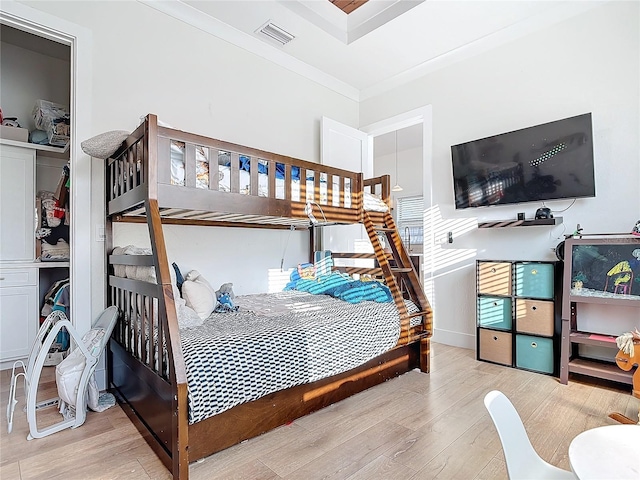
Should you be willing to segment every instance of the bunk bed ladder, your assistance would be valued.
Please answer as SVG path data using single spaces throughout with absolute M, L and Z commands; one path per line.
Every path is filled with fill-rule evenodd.
M 382 271 L 387 285 L 392 293 L 394 301 L 400 315 L 401 325 L 400 343 L 407 343 L 423 337 L 430 337 L 432 312 L 430 305 L 424 292 L 417 273 L 402 241 L 392 216 L 389 212 L 384 214 L 382 223 L 375 224 L 369 214 L 365 211 L 363 220 L 370 240 L 373 246 L 377 261 Z M 401 286 L 401 280 L 409 297 L 418 307 L 418 312 L 409 314 L 406 307 Z M 412 317 L 424 316 L 423 329 L 410 329 L 410 322 Z M 391 254 L 386 252 L 381 240 L 381 234 L 386 238 L 386 242 Z M 389 261 L 391 257 L 393 264 Z

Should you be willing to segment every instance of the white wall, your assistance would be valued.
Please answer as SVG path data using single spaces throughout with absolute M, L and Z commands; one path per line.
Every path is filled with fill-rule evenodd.
M 423 169 L 422 160 L 423 152 L 422 148 L 402 149 L 398 151 L 397 158 L 398 164 L 397 168 L 398 172 L 398 177 L 396 180 L 396 153 L 376 155 L 374 144 L 374 176 L 389 175 L 392 186 L 398 183 L 404 189 L 400 192 L 392 192 L 392 196 L 397 197 L 418 196 L 423 194 Z
M 17 117 L 21 126 L 31 131 L 35 129 L 32 112 L 36 99 L 42 99 L 69 106 L 69 94 L 70 90 L 69 75 L 60 75 L 59 72 L 70 72 L 70 62 L 45 55 L 4 42 L 0 42 L 0 83 L 2 87 L 0 91 L 0 103 L 5 117 Z
M 168 225 L 163 228 L 170 264 L 175 261 L 184 277 L 190 270 L 199 270 L 216 290 L 224 283 L 233 283 L 234 294 L 263 293 L 269 291 L 281 291 L 289 280 L 290 269 L 296 267 L 298 263 L 308 261 L 308 252 L 309 238 L 307 232 L 284 230 L 261 230 L 241 228 L 222 229 L 215 227 L 201 227 Z M 130 244 L 150 248 L 147 225 L 131 225 L 115 224 L 114 229 L 114 245 L 124 246 Z
M 471 348 L 475 347 L 475 259 L 554 260 L 552 249 L 565 233 L 572 233 L 579 222 L 586 233 L 628 232 L 640 216 L 640 139 L 640 93 L 639 4 L 635 2 L 611 2 L 551 27 L 447 67 L 383 95 L 361 102 L 360 125 L 368 125 L 423 105 L 433 105 L 433 171 L 425 171 L 425 187 L 431 184 L 434 227 L 437 239 L 443 231 L 459 229 L 468 233 L 454 235 L 454 244 L 434 245 L 433 292 L 435 340 Z M 540 227 L 482 230 L 474 230 L 476 220 L 516 218 L 516 213 L 524 211 L 529 218 L 540 205 L 534 203 L 458 211 L 454 209 L 450 146 L 466 141 L 571 116 L 586 112 L 593 112 L 594 147 L 597 197 L 592 199 L 580 199 L 563 215 L 565 224 L 554 228 Z M 589 327 L 606 333 L 619 334 L 637 325 L 637 309 L 622 309 L 604 316 L 594 309 L 582 308 L 579 322 L 587 322 Z M 569 201 L 546 202 L 552 209 L 559 210 L 569 206 Z
M 353 127 L 358 124 L 358 107 L 357 103 L 270 62 L 135 1 L 109 2 L 27 2 L 22 3 L 88 28 L 92 33 L 93 61 L 93 128 L 95 134 L 114 129 L 134 130 L 140 116 L 153 113 L 176 128 L 311 161 L 319 161 L 319 124 L 322 114 Z M 213 283 L 233 281 L 236 294 L 268 290 L 267 269 L 280 267 L 285 231 L 271 231 L 259 229 L 185 228 L 166 230 L 171 258 L 183 268 L 196 268 Z M 103 222 L 103 161 L 92 160 L 92 223 L 96 226 Z M 285 259 L 285 268 L 307 260 L 307 233 L 295 232 L 291 237 Z M 100 302 L 104 295 L 103 251 L 97 247 L 92 256 L 93 302 Z M 132 225 L 122 225 L 116 230 L 115 244 L 142 243 L 147 237 Z

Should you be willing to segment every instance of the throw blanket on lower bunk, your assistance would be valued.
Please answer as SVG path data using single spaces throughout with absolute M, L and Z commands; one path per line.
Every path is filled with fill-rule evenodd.
M 369 300 L 382 303 L 393 302 L 393 298 L 388 287 L 376 281 L 367 281 L 353 280 L 350 276 L 335 272 L 329 275 L 323 275 L 309 279 L 300 276 L 298 270 L 291 273 L 291 280 L 284 289 L 287 290 L 295 290 L 307 292 L 314 294 L 322 294 L 331 296 L 352 303 L 358 303 Z
M 399 339 L 399 317 L 394 303 L 365 302 L 352 304 L 324 295 L 317 295 L 296 291 L 288 291 L 271 294 L 236 296 L 234 300 L 240 307 L 240 311 L 220 314 L 214 313 L 197 328 L 181 330 L 182 345 L 188 379 L 189 423 L 192 424 L 236 406 L 286 388 L 314 381 L 350 370 L 393 348 Z M 419 311 L 415 305 L 408 302 L 409 312 Z

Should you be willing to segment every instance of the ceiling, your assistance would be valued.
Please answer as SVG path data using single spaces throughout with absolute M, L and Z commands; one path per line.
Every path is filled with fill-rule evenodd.
M 507 0 L 498 1 L 414 0 L 369 0 L 347 14 L 329 0 L 179 0 L 168 1 L 138 0 L 145 4 L 302 75 L 357 101 L 375 96 L 435 70 L 542 29 L 601 4 L 605 1 Z M 269 22 L 295 38 L 284 45 L 257 31 Z
M 12 27 L 4 24 L 0 24 L 0 38 L 2 43 L 6 43 L 39 53 L 39 54 L 70 62 L 70 46 L 48 40 L 44 38 Z
M 365 4 L 369 0 L 328 0 L 337 7 L 341 9 L 344 13 L 349 14 L 359 7 Z

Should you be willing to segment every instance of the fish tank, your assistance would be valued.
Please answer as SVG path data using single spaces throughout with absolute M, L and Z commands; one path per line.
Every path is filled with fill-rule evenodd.
M 601 303 L 613 303 L 640 306 L 640 236 L 628 235 L 585 235 L 570 238 L 565 241 L 565 289 L 569 284 L 571 301 Z

